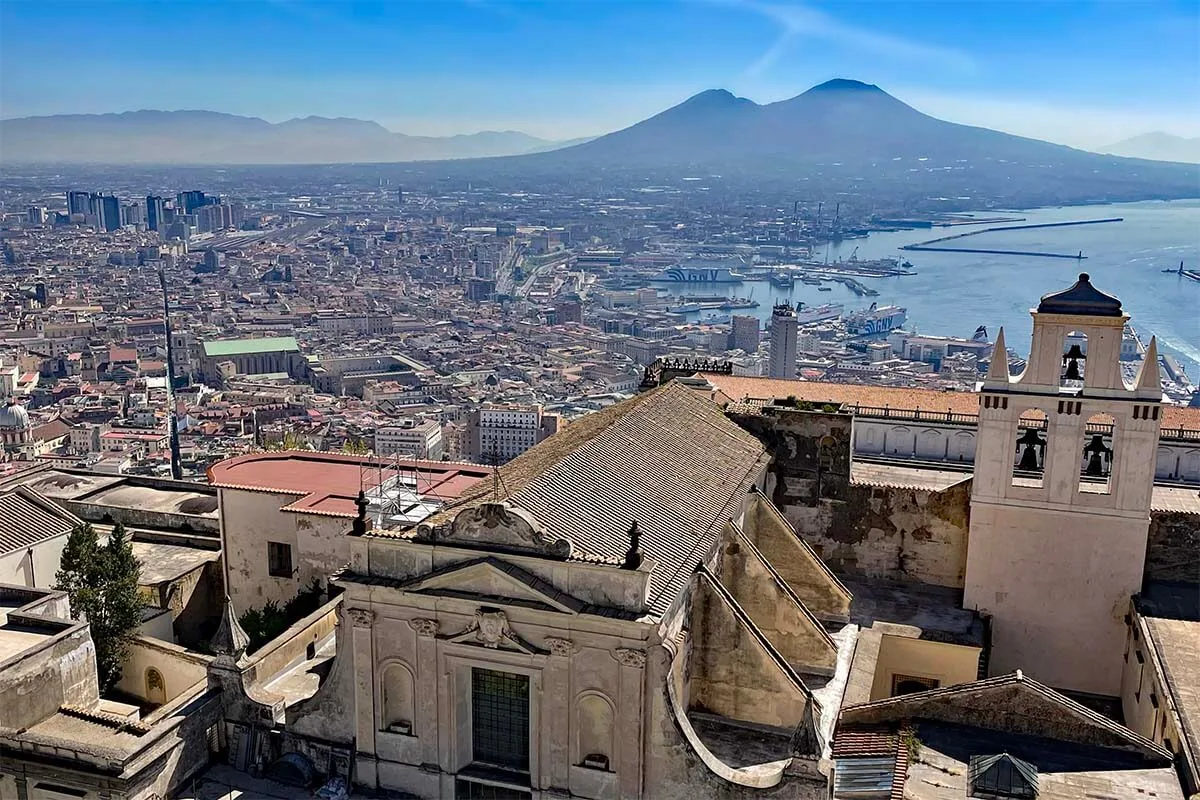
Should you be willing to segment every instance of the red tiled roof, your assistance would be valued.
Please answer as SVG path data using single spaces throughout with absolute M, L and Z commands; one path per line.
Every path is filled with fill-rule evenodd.
M 832 747 L 832 758 L 863 757 L 882 757 L 894 755 L 897 751 L 898 737 L 894 731 L 880 728 L 859 729 L 849 728 L 839 728 L 836 733 Z
M 302 499 L 286 504 L 291 510 L 340 516 L 354 516 L 357 512 L 354 501 L 362 485 L 370 487 L 379 483 L 381 466 L 384 478 L 393 476 L 396 462 L 376 460 L 366 456 L 304 451 L 273 451 L 247 454 L 219 462 L 208 469 L 208 482 L 217 487 L 295 495 Z M 489 467 L 461 463 L 414 460 L 401 460 L 398 466 L 403 474 L 417 474 L 419 493 L 445 501 L 456 499 L 477 483 L 491 474 Z

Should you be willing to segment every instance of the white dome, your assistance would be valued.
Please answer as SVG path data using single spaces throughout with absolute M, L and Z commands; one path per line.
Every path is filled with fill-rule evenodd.
M 24 430 L 30 427 L 29 415 L 24 407 L 14 401 L 10 401 L 10 403 L 0 409 L 0 429 L 6 428 Z

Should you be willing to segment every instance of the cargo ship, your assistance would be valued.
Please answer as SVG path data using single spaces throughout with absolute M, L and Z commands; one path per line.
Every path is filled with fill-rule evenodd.
M 902 327 L 906 320 L 907 308 L 892 305 L 878 306 L 873 302 L 868 309 L 857 312 L 847 317 L 847 328 L 851 334 L 865 336 L 886 334 L 895 329 Z

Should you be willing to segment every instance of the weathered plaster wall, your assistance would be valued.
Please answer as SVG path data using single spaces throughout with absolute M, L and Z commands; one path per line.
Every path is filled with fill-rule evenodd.
M 67 533 L 59 536 L 39 542 L 31 548 L 19 550 L 0 556 L 0 584 L 11 584 L 48 589 L 53 587 L 61 560 L 61 554 L 67 540 Z
M 657 646 L 650 649 L 647 665 L 647 684 L 649 688 L 646 707 L 647 727 L 646 752 L 651 755 L 646 761 L 646 774 L 642 797 L 657 800 L 771 800 L 827 800 L 828 790 L 825 779 L 786 775 L 779 785 L 766 789 L 753 789 L 734 784 L 715 774 L 692 748 L 684 737 L 672 712 L 667 687 L 671 653 L 665 647 Z
M 76 705 L 87 708 L 95 705 L 99 696 L 95 667 L 95 652 L 88 628 L 81 628 L 47 640 L 44 646 L 4 662 L 0 677 L 0 725 L 18 729 L 27 727 L 55 713 L 61 705 Z
M 756 494 L 751 496 L 748 509 L 742 522 L 745 535 L 750 539 L 791 590 L 814 615 L 823 620 L 845 620 L 849 618 L 851 595 L 830 573 L 818 554 L 798 536 L 787 521 L 765 497 Z
M 822 498 L 834 500 L 848 499 L 854 419 L 850 414 L 800 410 L 776 406 L 766 406 L 757 414 L 730 414 L 731 418 L 762 441 L 773 455 L 772 470 L 776 478 L 773 500 L 777 506 L 800 503 L 811 504 Z
M 149 669 L 156 669 L 162 677 L 165 693 L 165 702 L 169 702 L 197 684 L 206 681 L 208 658 L 188 652 L 185 648 L 161 640 L 138 636 L 130 644 L 127 657 L 122 665 L 122 676 L 116 687 L 121 691 L 143 700 L 150 700 L 146 677 Z
M 714 571 L 719 576 L 722 583 L 751 619 L 790 665 L 800 670 L 832 674 L 836 664 L 837 650 L 832 640 L 816 620 L 806 613 L 793 595 L 788 592 L 745 538 L 727 531 L 722 538 Z
M 850 484 L 846 502 L 822 501 L 816 505 L 789 504 L 780 508 L 786 519 L 835 572 L 849 576 L 923 583 L 958 588 L 962 588 L 965 573 L 969 519 L 970 479 L 940 491 L 917 488 Z
M 690 651 L 687 656 L 687 674 L 688 708 L 756 724 L 795 728 L 803 718 L 808 699 L 771 658 L 761 643 L 736 615 L 711 580 L 699 575 L 691 584 Z
M 851 451 L 855 424 L 851 415 L 768 407 L 759 414 L 731 415 L 736 422 L 761 439 L 772 453 L 771 473 L 775 480 L 771 498 L 787 520 L 833 571 L 850 576 L 920 582 L 962 588 L 965 571 L 969 517 L 970 479 L 941 491 L 925 489 L 855 484 L 850 481 Z M 764 550 L 773 564 L 785 563 Z
M 223 554 L 227 564 L 228 592 L 239 615 L 251 608 L 260 608 L 268 602 L 285 603 L 314 580 L 324 585 L 329 575 L 349 560 L 349 545 L 347 541 L 350 519 L 279 511 L 282 507 L 296 500 L 295 495 L 220 489 L 220 499 Z M 288 544 L 292 549 L 293 575 L 287 578 L 269 575 L 268 542 Z
M 1145 568 L 1145 580 L 1200 582 L 1200 515 L 1174 512 L 1151 512 Z

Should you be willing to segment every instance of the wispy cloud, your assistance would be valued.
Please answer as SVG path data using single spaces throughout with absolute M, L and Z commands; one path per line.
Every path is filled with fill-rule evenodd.
M 779 25 L 780 33 L 773 43 L 745 69 L 745 77 L 758 77 L 766 72 L 799 41 L 805 39 L 821 40 L 866 54 L 902 60 L 923 62 L 962 72 L 975 72 L 976 64 L 969 55 L 961 51 L 915 41 L 845 23 L 818 9 L 805 5 L 765 3 L 754 0 L 717 0 L 723 4 L 730 5 L 767 17 Z

